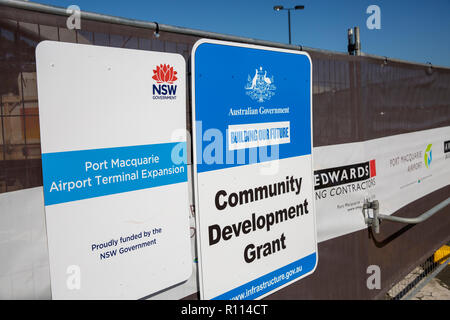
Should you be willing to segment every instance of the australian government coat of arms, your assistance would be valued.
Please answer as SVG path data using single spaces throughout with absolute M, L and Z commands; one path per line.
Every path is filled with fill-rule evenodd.
M 274 80 L 273 76 L 269 77 L 267 72 L 261 66 L 259 69 L 255 69 L 255 73 L 252 78 L 252 76 L 248 74 L 248 82 L 245 87 L 246 91 L 246 94 L 250 96 L 253 100 L 257 100 L 259 102 L 263 102 L 270 99 L 275 93 L 276 87 L 274 84 Z

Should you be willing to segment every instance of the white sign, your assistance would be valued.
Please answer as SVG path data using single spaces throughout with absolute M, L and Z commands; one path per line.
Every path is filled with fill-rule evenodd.
M 182 55 L 44 41 L 36 49 L 44 187 L 44 197 L 50 261 L 52 295 L 54 299 L 134 299 L 144 297 L 188 279 L 192 270 L 189 224 L 185 121 L 186 91 L 185 61 Z
M 311 81 L 312 67 L 310 58 L 306 53 L 216 41 L 202 40 L 195 44 L 192 55 L 194 152 L 194 175 L 196 195 L 200 290 L 202 299 L 238 300 L 259 299 L 296 281 L 314 272 L 318 260 L 313 191 Z

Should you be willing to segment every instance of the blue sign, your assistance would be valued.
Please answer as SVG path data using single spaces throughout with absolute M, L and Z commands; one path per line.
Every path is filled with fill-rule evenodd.
M 195 55 L 195 104 L 196 136 L 198 172 L 214 170 L 257 162 L 268 161 L 258 155 L 256 160 L 248 156 L 253 153 L 260 154 L 251 148 L 247 148 L 245 161 L 231 163 L 226 158 L 230 159 L 230 152 L 225 137 L 229 126 L 259 123 L 273 123 L 290 122 L 289 133 L 291 142 L 287 144 L 279 144 L 279 159 L 311 154 L 311 83 L 311 63 L 308 56 L 276 51 L 269 51 L 245 47 L 227 46 L 211 43 L 204 43 L 197 48 Z M 212 129 L 220 131 L 224 136 L 223 150 L 213 150 L 217 152 L 222 151 L 222 155 L 212 155 L 212 162 L 209 156 L 208 141 L 210 137 L 207 131 Z
M 262 297 L 312 273 L 317 265 L 317 253 L 312 172 L 312 63 L 307 53 L 201 39 L 194 47 L 192 58 L 193 95 L 194 165 L 197 215 L 199 230 L 198 242 L 201 298 L 206 299 L 253 299 Z

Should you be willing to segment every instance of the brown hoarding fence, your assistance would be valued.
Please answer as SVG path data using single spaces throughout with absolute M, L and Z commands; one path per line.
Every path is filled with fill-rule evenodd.
M 446 126 L 450 126 L 450 69 L 420 64 L 416 64 L 369 56 L 354 56 L 292 46 L 309 52 L 313 62 L 313 113 L 314 147 L 362 141 Z M 69 30 L 66 26 L 67 16 L 0 4 L 0 193 L 42 186 L 42 176 L 36 80 L 35 48 L 40 41 L 49 40 L 123 48 L 179 53 L 189 62 L 192 45 L 205 34 L 192 32 L 171 32 L 161 29 L 159 37 L 155 37 L 153 29 L 86 19 L 82 20 L 82 30 Z M 414 262 L 426 257 L 450 239 L 450 220 L 443 218 L 450 213 L 448 208 L 436 215 L 441 217 L 412 228 L 393 224 L 384 226 L 380 235 L 374 235 L 367 229 L 319 243 L 319 267 L 313 275 L 270 296 L 275 299 L 332 298 L 336 299 L 359 298 L 382 298 L 390 286 L 415 267 Z M 412 218 L 448 197 L 450 188 L 447 186 L 405 207 L 398 214 Z M 383 268 L 383 290 L 369 291 L 364 280 L 356 284 L 354 279 L 367 279 L 366 267 L 374 261 Z M 189 130 L 191 121 L 191 109 L 189 103 L 186 107 Z

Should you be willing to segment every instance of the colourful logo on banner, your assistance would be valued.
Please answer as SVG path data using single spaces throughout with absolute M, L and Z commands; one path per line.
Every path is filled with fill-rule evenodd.
M 275 93 L 276 87 L 274 84 L 274 80 L 273 76 L 269 78 L 268 73 L 260 67 L 259 70 L 255 68 L 255 73 L 252 78 L 252 76 L 248 74 L 248 82 L 245 88 L 247 92 L 245 93 L 248 95 L 254 100 L 256 100 L 259 102 L 263 102 L 270 99 Z
M 161 64 L 155 67 L 157 68 L 153 70 L 154 76 L 151 78 L 157 82 L 157 84 L 153 84 L 153 99 L 166 99 L 171 100 L 176 99 L 176 93 L 177 87 L 174 83 L 178 78 L 176 77 L 177 73 L 171 65 L 167 64 Z
M 317 190 L 344 185 L 352 183 L 356 183 L 368 180 L 372 178 L 376 177 L 376 160 L 374 159 L 367 162 L 360 163 L 343 166 L 324 169 L 315 171 L 314 173 L 315 177 L 315 190 Z
M 431 164 L 432 160 L 432 144 L 429 144 L 426 149 L 425 151 L 424 160 L 426 167 L 429 168 Z

